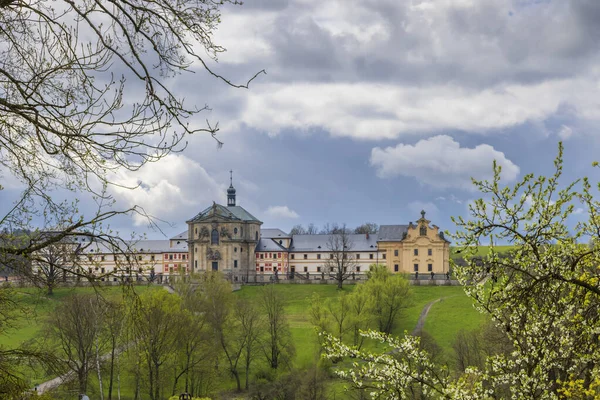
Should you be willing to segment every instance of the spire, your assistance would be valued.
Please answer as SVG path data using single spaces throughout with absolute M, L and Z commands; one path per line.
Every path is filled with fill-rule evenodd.
M 236 191 L 234 187 L 233 186 L 232 179 L 232 175 L 233 171 L 231 169 L 230 171 L 230 186 L 227 190 L 227 205 L 230 206 L 235 206 L 236 204 Z

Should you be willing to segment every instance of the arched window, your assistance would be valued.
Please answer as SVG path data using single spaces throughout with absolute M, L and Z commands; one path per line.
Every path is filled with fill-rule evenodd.
M 238 230 L 237 226 L 235 229 L 234 227 L 234 234 L 237 235 L 238 231 Z
M 211 235 L 211 244 L 214 245 L 218 245 L 219 243 L 219 234 L 217 230 L 218 229 L 213 229 Z

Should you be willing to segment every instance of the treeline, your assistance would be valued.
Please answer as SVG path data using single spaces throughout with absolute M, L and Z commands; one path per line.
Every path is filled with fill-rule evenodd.
M 312 223 L 309 224 L 305 227 L 300 224 L 293 226 L 290 232 L 290 235 L 312 234 L 339 234 L 343 233 L 350 234 L 376 234 L 380 227 L 375 223 L 371 222 L 367 222 L 353 229 L 348 227 L 344 224 L 332 223 L 327 223 L 321 228 Z
M 258 297 L 250 301 L 234 294 L 231 285 L 218 274 L 207 273 L 195 283 L 179 282 L 173 295 L 162 289 L 150 290 L 138 296 L 129 296 L 119 301 L 108 300 L 97 295 L 76 294 L 68 298 L 56 308 L 46 324 L 44 339 L 38 343 L 45 351 L 54 353 L 59 361 L 58 373 L 69 374 L 77 391 L 102 399 L 126 398 L 159 400 L 185 392 L 197 397 L 210 397 L 218 392 L 231 390 L 232 382 L 236 390 L 257 393 L 273 390 L 269 381 L 286 378 L 294 372 L 292 363 L 295 350 L 284 309 L 284 299 L 272 285 L 263 287 Z

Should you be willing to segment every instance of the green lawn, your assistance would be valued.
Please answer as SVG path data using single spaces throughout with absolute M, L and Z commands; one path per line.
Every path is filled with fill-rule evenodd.
M 464 248 L 460 247 L 451 247 L 450 252 L 450 257 L 454 259 L 463 256 L 460 252 Z M 506 253 L 515 248 L 511 245 L 502 245 L 500 246 L 494 246 L 494 247 L 498 253 Z M 477 251 L 475 255 L 478 256 L 484 256 L 488 254 L 490 246 L 478 246 Z
M 439 299 L 443 299 L 434 304 L 429 313 L 424 328 L 444 350 L 446 358 L 450 359 L 452 355 L 452 343 L 459 329 L 475 329 L 485 318 L 473 308 L 470 299 L 466 297 L 461 287 L 451 286 L 413 286 L 409 307 L 402 314 L 394 331 L 395 335 L 403 335 L 405 331 L 410 333 L 414 328 L 421 312 L 428 303 Z M 295 367 L 301 369 L 313 365 L 318 359 L 319 350 L 316 334 L 309 318 L 310 299 L 315 292 L 324 300 L 337 297 L 340 293 L 334 285 L 306 284 L 281 284 L 275 286 L 275 290 L 283 294 L 286 300 L 285 308 L 296 349 Z M 27 317 L 18 321 L 17 326 L 6 335 L 0 338 L 0 345 L 14 347 L 41 334 L 43 323 L 54 308 L 65 298 L 73 293 L 92 292 L 93 288 L 61 288 L 50 298 L 37 289 L 15 289 L 24 307 L 28 312 Z M 235 293 L 237 297 L 250 301 L 259 301 L 261 286 L 245 286 Z M 109 297 L 122 296 L 122 289 L 118 287 L 101 288 L 102 295 Z M 49 378 L 41 372 L 28 373 L 32 383 L 41 382 Z M 343 384 L 335 385 L 330 389 L 336 391 L 336 397 L 345 398 L 339 392 Z M 353 291 L 354 285 L 344 285 L 344 291 Z M 136 290 L 137 294 L 149 288 L 140 285 Z M 228 390 L 233 382 L 223 382 Z M 165 290 L 156 285 L 155 290 Z M 128 398 L 129 393 L 123 393 Z M 64 387 L 63 391 L 70 390 Z

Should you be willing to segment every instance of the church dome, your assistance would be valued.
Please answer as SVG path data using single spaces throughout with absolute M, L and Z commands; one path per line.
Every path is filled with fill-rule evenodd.
M 236 193 L 236 189 L 231 185 L 227 190 L 227 194 L 234 194 Z

